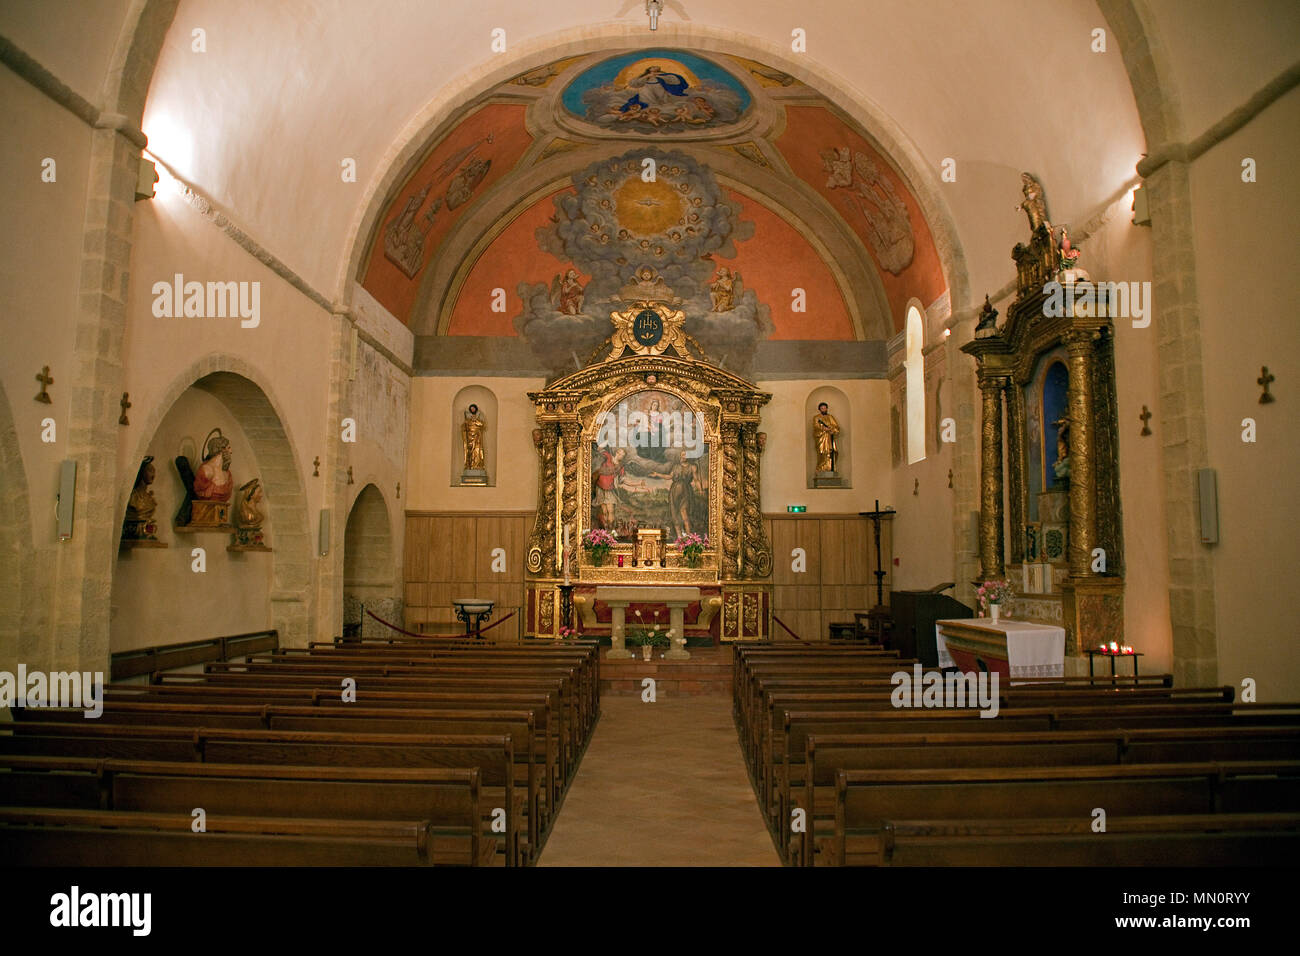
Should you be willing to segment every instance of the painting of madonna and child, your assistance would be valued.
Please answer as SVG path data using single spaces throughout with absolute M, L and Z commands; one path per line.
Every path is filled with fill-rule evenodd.
M 663 529 L 668 544 L 687 532 L 709 535 L 709 448 L 704 439 L 703 423 L 682 399 L 660 390 L 647 390 L 633 394 L 603 414 L 597 422 L 598 432 L 591 446 L 591 527 L 613 530 L 621 543 L 634 540 L 637 529 Z

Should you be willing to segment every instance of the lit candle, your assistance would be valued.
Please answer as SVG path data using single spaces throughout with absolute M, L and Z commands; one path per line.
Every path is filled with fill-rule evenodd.
M 570 584 L 570 562 L 569 539 L 569 527 L 566 523 L 564 527 L 563 539 L 564 543 L 563 546 L 562 561 L 564 577 L 564 582 L 566 586 Z

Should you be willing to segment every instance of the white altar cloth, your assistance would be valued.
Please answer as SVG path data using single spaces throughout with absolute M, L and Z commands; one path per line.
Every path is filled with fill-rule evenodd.
M 972 619 L 936 621 L 936 639 L 939 667 L 956 666 L 946 645 L 944 630 L 945 625 L 956 626 L 1005 635 L 1009 674 L 1012 679 L 1028 677 L 1063 677 L 1065 632 L 1062 627 L 1001 618 L 996 624 L 991 619 L 977 618 Z

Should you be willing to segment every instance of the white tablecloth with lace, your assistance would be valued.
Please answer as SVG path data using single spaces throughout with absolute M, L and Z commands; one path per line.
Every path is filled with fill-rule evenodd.
M 948 624 L 990 632 L 999 632 L 1005 637 L 1009 672 L 1011 679 L 1030 677 L 1064 677 L 1064 653 L 1065 633 L 1062 627 L 1001 618 L 998 623 L 986 618 L 958 620 L 936 621 L 936 639 L 939 667 L 951 667 L 955 665 L 946 645 L 943 626 Z

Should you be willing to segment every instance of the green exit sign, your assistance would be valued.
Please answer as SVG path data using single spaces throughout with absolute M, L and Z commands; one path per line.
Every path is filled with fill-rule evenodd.
M 807 509 L 807 505 L 788 505 L 786 510 L 790 513 L 806 513 Z

